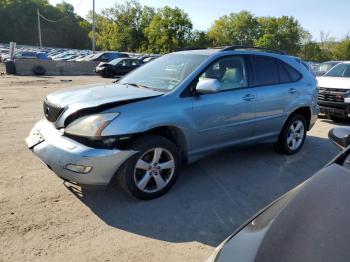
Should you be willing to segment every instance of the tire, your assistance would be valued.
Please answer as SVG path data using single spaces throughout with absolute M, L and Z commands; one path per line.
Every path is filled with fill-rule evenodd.
M 330 114 L 329 119 L 336 123 L 339 123 L 344 122 L 348 119 L 350 119 L 345 117 L 340 117 L 332 115 L 331 116 Z
M 34 75 L 41 76 L 46 74 L 46 69 L 42 66 L 35 66 L 32 71 L 34 74 Z
M 102 75 L 103 78 L 111 78 L 115 75 L 114 74 L 113 70 L 107 69 Z
M 13 60 L 9 60 L 5 62 L 6 72 L 8 74 L 16 74 L 16 68 L 15 64 Z
M 122 188 L 130 194 L 139 199 L 147 200 L 156 198 L 164 194 L 172 187 L 176 180 L 180 166 L 179 150 L 172 142 L 165 138 L 158 136 L 150 136 L 152 135 L 138 138 L 133 141 L 129 148 L 138 152 L 124 163 L 118 171 L 116 175 Z M 159 159 L 154 155 L 160 155 Z
M 283 128 L 279 136 L 277 144 L 275 145 L 277 150 L 278 151 L 285 154 L 290 155 L 297 153 L 302 147 L 305 141 L 307 129 L 307 123 L 304 117 L 298 114 L 294 114 L 288 119 Z M 292 130 L 292 124 L 295 131 Z

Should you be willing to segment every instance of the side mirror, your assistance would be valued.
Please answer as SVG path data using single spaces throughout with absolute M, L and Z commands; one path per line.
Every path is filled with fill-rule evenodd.
M 350 144 L 350 127 L 338 127 L 331 129 L 328 134 L 329 139 L 338 146 L 342 148 L 343 149 L 349 146 Z
M 215 93 L 219 92 L 220 88 L 220 83 L 217 79 L 205 78 L 207 79 L 202 79 L 197 83 L 196 90 L 199 94 L 204 94 Z

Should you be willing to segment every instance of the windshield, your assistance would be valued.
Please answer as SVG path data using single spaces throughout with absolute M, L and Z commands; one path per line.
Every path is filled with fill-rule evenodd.
M 96 54 L 92 54 L 90 58 L 89 56 L 89 60 L 93 60 L 99 58 L 102 54 L 103 53 L 98 53 Z
M 336 65 L 337 64 L 339 63 L 337 62 L 324 62 L 326 63 L 322 63 L 319 67 L 319 71 L 322 72 L 326 72 Z
M 124 59 L 122 58 L 118 58 L 113 60 L 112 60 L 108 63 L 112 65 L 116 65 L 122 60 Z
M 204 55 L 184 54 L 168 54 L 170 55 L 165 55 L 146 64 L 122 78 L 118 83 L 123 84 L 132 84 L 159 90 L 164 91 L 169 91 L 173 89 L 180 83 L 203 62 L 208 56 Z
M 350 63 L 346 64 L 339 64 L 334 67 L 328 72 L 323 76 L 334 77 L 350 77 Z

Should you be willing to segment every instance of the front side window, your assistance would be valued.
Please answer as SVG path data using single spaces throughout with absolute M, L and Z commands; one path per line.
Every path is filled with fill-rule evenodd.
M 115 59 L 110 61 L 109 64 L 113 65 L 117 65 L 121 60 L 122 62 L 122 58 L 117 58 Z
M 339 64 L 334 67 L 328 72 L 323 76 L 332 77 L 350 77 L 350 64 Z
M 217 61 L 212 64 L 200 75 L 199 80 L 206 79 L 206 78 L 217 79 L 220 83 L 220 91 L 230 90 L 235 89 L 243 88 L 248 86 L 248 83 L 245 63 L 244 58 L 239 56 L 229 56 L 231 57 L 226 57 L 218 59 Z
M 203 62 L 209 57 L 207 55 L 193 54 L 187 54 L 176 53 L 172 54 L 165 55 L 157 59 L 138 68 L 127 75 L 117 83 L 124 84 L 132 84 L 141 86 L 147 88 L 154 89 L 166 92 L 172 90 L 176 87 L 190 74 Z

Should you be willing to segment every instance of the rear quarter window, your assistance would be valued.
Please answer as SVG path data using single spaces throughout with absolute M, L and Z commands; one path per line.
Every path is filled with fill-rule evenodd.
M 287 64 L 285 63 L 283 63 L 284 68 L 286 69 L 289 75 L 291 82 L 295 82 L 301 79 L 302 77 L 301 73 L 298 72 L 298 71 Z
M 279 75 L 280 84 L 281 83 L 286 83 L 291 82 L 291 79 L 289 75 L 287 70 L 283 64 L 277 61 L 277 63 L 276 61 L 278 69 Z

